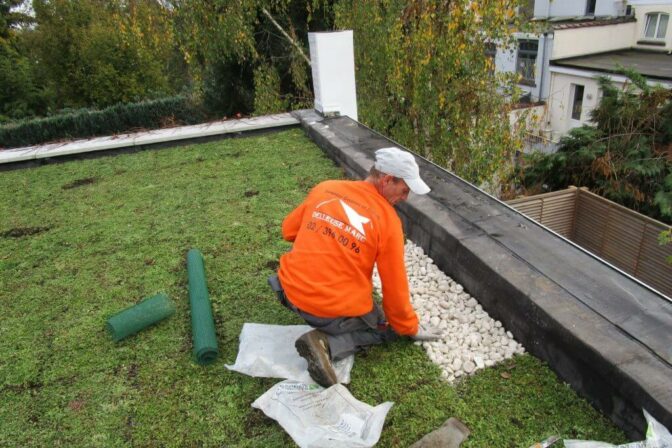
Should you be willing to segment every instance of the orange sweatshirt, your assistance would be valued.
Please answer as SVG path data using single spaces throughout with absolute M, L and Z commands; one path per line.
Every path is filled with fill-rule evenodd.
M 404 262 L 404 242 L 401 222 L 394 209 L 370 183 L 363 181 L 325 181 L 314 187 L 305 200 L 284 219 L 282 226 L 283 239 L 294 242 L 292 250 L 280 258 L 279 277 L 288 299 L 299 309 L 319 317 L 355 317 L 368 313 L 373 309 L 372 286 L 372 270 L 376 262 L 383 286 L 383 308 L 389 323 L 398 334 L 415 335 L 418 328 L 418 318 L 410 303 L 408 282 Z

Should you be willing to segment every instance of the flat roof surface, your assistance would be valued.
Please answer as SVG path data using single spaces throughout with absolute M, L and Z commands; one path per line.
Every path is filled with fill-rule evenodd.
M 579 17 L 569 17 L 545 19 L 543 21 L 550 25 L 553 30 L 560 30 L 581 28 L 612 25 L 624 23 L 635 22 L 636 20 L 634 16 L 612 17 L 577 16 Z
M 588 55 L 561 59 L 551 61 L 551 65 L 589 69 L 609 73 L 616 73 L 620 66 L 632 69 L 647 77 L 664 80 L 672 80 L 672 55 L 665 52 L 661 52 L 631 49 L 622 50 Z

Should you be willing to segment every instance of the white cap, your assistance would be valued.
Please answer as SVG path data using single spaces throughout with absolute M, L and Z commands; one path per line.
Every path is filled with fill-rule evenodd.
M 379 171 L 386 174 L 403 179 L 413 193 L 420 195 L 428 193 L 430 189 L 424 181 L 420 177 L 419 168 L 412 154 L 395 147 L 389 147 L 380 149 L 375 152 L 375 162 L 374 167 Z

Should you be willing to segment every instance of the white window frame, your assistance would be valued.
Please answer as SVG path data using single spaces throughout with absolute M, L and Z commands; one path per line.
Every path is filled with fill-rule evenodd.
M 643 39 L 651 41 L 664 41 L 667 34 L 667 29 L 669 26 L 669 21 L 670 15 L 666 13 L 662 12 L 651 12 L 646 14 L 646 18 L 644 27 L 643 32 Z M 663 16 L 667 16 L 667 23 L 665 24 L 665 28 L 661 37 L 658 37 L 661 19 Z M 652 37 L 648 37 L 647 33 L 653 20 L 655 20 L 655 23 Z

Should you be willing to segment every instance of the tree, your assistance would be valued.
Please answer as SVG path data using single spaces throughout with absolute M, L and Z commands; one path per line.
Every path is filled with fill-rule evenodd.
M 174 49 L 170 11 L 156 1 L 122 0 L 33 0 L 37 27 L 30 33 L 29 40 L 34 50 L 37 72 L 41 82 L 53 91 L 56 107 L 103 107 L 122 102 L 129 102 L 166 95 L 179 90 L 180 82 L 174 83 L 172 61 L 180 61 L 172 57 Z
M 336 28 L 353 29 L 355 42 L 357 91 L 359 99 L 359 117 L 367 124 L 472 182 L 496 184 L 511 167 L 511 154 L 523 145 L 510 130 L 504 95 L 497 92 L 507 81 L 493 74 L 492 63 L 485 53 L 486 44 L 493 41 L 505 46 L 518 25 L 515 9 L 521 2 L 509 0 L 470 1 L 466 0 L 439 1 L 371 0 L 348 0 L 335 4 Z
M 26 0 L 0 0 L 0 40 L 7 41 L 12 37 L 14 33 L 13 31 L 19 26 L 32 23 L 33 19 L 28 15 L 17 10 L 25 4 Z
M 29 59 L 25 56 L 19 32 L 21 28 L 31 24 L 33 19 L 24 13 L 16 11 L 24 5 L 24 0 L 0 0 L 0 120 L 11 118 L 20 118 L 34 115 L 44 110 L 41 93 L 33 78 L 32 68 Z
M 188 0 L 171 0 L 170 5 L 175 11 L 175 27 L 181 50 L 189 66 L 190 75 L 196 90 L 202 93 L 206 105 L 222 114 L 249 113 L 254 109 L 264 113 L 275 112 L 288 108 L 305 107 L 313 97 L 310 87 L 309 66 L 304 56 L 307 46 L 307 31 L 328 28 L 332 25 L 330 0 L 250 0 L 243 2 L 232 0 L 215 0 L 208 2 Z
M 172 94 L 186 89 L 197 94 L 208 109 L 218 114 L 250 113 L 255 108 L 265 113 L 306 106 L 311 99 L 309 63 L 305 57 L 308 27 L 332 22 L 330 0 L 213 0 L 205 2 L 190 0 L 33 0 L 32 5 L 35 15 L 34 26 L 21 30 L 16 41 L 22 45 L 0 46 L 1 89 L 2 100 L 0 114 L 7 108 L 17 115 L 31 115 L 30 99 L 38 93 L 49 99 L 47 107 L 42 107 L 42 112 L 71 108 L 101 108 L 117 103 L 125 103 Z M 0 28 L 5 36 L 18 16 L 12 9 L 23 2 L 16 0 L 1 0 Z
M 621 70 L 630 80 L 622 88 L 618 88 L 607 78 L 600 78 L 599 83 L 603 94 L 601 102 L 591 115 L 594 126 L 585 126 L 572 130 L 567 137 L 562 139 L 557 153 L 547 155 L 537 154 L 528 161 L 524 174 L 524 184 L 531 189 L 536 185 L 545 184 L 551 190 L 565 188 L 570 185 L 584 186 L 616 202 L 654 218 L 668 222 L 672 222 L 672 91 L 659 86 L 651 87 L 642 76 L 630 70 Z

